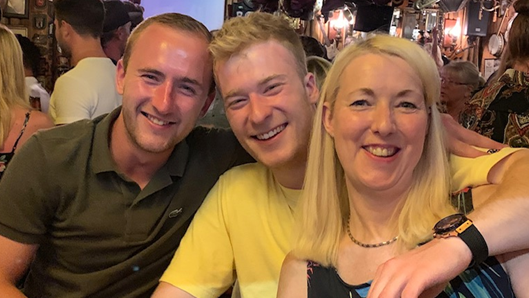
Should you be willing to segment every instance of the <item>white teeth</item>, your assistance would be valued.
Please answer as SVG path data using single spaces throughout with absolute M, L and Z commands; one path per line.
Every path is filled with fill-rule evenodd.
M 148 119 L 152 122 L 158 125 L 166 125 L 170 123 L 168 122 L 166 122 L 158 119 L 151 116 L 148 116 Z
M 367 147 L 366 149 L 372 154 L 376 156 L 382 157 L 386 157 L 391 156 L 395 153 L 395 148 L 390 148 L 372 147 Z
M 256 138 L 260 140 L 265 140 L 269 139 L 273 137 L 279 133 L 284 130 L 285 126 L 286 125 L 282 125 L 278 127 L 267 133 L 256 135 Z

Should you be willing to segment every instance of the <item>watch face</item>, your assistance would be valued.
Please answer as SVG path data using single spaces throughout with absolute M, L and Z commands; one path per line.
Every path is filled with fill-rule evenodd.
M 442 219 L 434 226 L 434 230 L 436 234 L 443 234 L 448 232 L 453 231 L 467 220 L 467 218 L 462 214 L 453 214 Z

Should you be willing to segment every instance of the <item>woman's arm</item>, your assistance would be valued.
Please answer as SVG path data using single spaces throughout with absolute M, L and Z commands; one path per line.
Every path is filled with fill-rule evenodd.
M 279 286 L 278 291 L 277 298 L 307 298 L 307 262 L 298 259 L 289 254 L 285 259 L 283 263 L 280 275 Z

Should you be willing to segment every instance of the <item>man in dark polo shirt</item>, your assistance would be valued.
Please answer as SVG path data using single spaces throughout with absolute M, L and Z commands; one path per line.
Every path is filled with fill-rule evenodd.
M 203 25 L 190 17 L 174 13 L 153 17 L 140 24 L 131 36 L 123 58 L 117 65 L 117 89 L 123 96 L 123 106 L 107 115 L 38 133 L 17 153 L 0 184 L 0 297 L 118 297 L 148 297 L 172 257 L 196 210 L 217 179 L 227 168 L 250 159 L 230 132 L 194 128 L 197 118 L 207 110 L 212 89 L 212 62 L 207 48 L 212 37 Z M 29 268 L 22 292 L 14 286 Z

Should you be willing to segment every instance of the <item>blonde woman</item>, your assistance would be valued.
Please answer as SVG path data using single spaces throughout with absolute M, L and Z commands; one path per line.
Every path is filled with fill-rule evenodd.
M 448 236 L 453 230 L 444 229 L 443 218 L 452 219 L 457 218 L 457 228 L 466 225 L 469 234 L 478 238 L 479 257 L 486 258 L 485 264 L 468 270 L 449 284 L 422 294 L 432 298 L 444 289 L 445 297 L 503 297 L 494 294 L 512 295 L 514 290 L 521 298 L 529 292 L 519 280 L 527 273 L 527 257 L 522 253 L 487 258 L 486 244 L 482 247 L 483 238 L 474 226 L 461 215 L 457 215 L 447 201 L 450 185 L 447 154 L 444 148 L 443 130 L 436 104 L 439 99 L 439 76 L 436 66 L 427 54 L 411 41 L 385 36 L 377 36 L 343 50 L 334 64 L 324 84 L 314 124 L 305 183 L 298 209 L 294 238 L 294 249 L 283 265 L 278 297 L 334 297 L 365 297 L 379 280 L 375 279 L 377 268 L 383 263 L 432 239 L 432 227 L 437 223 L 438 236 Z M 399 293 L 398 297 L 417 297 L 419 293 Z M 376 289 L 369 297 L 379 297 L 380 290 Z M 399 289 L 385 289 L 383 294 L 393 297 L 388 291 Z
M 22 51 L 18 42 L 14 34 L 4 25 L 0 24 L 0 122 L 0 180 L 3 175 L 9 162 L 13 157 L 16 152 L 33 133 L 40 129 L 52 127 L 53 123 L 45 114 L 37 111 L 33 111 L 26 99 L 25 88 L 25 80 L 23 64 Z

